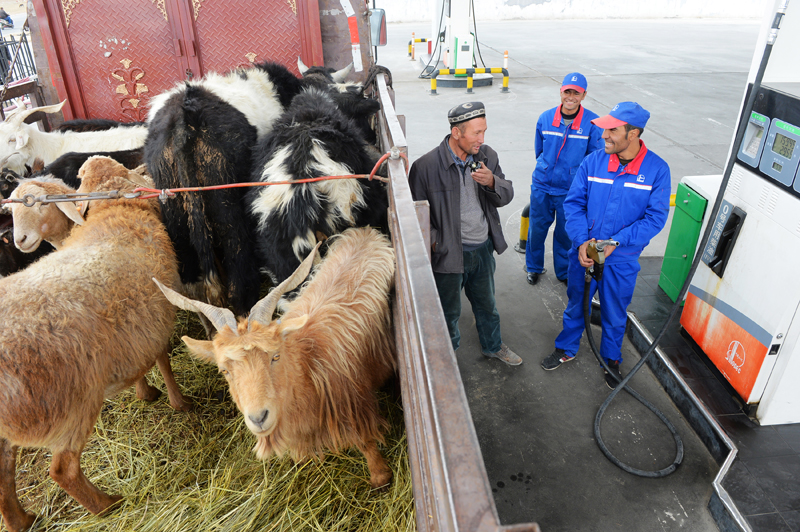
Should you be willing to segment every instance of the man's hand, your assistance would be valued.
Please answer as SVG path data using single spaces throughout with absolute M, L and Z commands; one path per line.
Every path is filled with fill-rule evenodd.
M 586 268 L 592 266 L 594 262 L 587 254 L 587 249 L 590 242 L 594 242 L 597 240 L 593 238 L 593 239 L 588 240 L 581 245 L 578 250 L 579 254 L 579 261 L 581 266 Z
M 491 171 L 487 168 L 483 162 L 480 163 L 480 168 L 476 170 L 471 173 L 473 180 L 479 184 L 494 189 L 494 176 Z
M 607 259 L 616 248 L 616 246 L 609 244 L 603 248 L 603 250 L 604 255 Z

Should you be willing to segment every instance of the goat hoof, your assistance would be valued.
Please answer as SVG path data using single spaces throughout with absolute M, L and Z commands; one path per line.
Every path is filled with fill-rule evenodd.
M 370 482 L 373 490 L 383 493 L 387 492 L 391 484 L 393 476 L 391 470 L 382 472 L 371 475 Z
M 23 511 L 21 514 L 14 516 L 4 516 L 6 526 L 10 532 L 24 532 L 30 529 L 36 519 L 36 516 Z
M 184 397 L 179 400 L 174 402 L 170 400 L 170 404 L 175 410 L 183 412 L 190 412 L 194 410 L 194 406 L 191 400 Z
M 96 515 L 101 516 L 106 516 L 118 509 L 121 505 L 121 501 L 123 501 L 123 497 L 119 495 L 112 495 L 108 497 L 111 501 L 109 505 L 107 506 Z

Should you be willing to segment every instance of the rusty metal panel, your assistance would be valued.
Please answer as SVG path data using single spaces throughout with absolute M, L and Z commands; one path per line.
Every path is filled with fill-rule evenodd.
M 203 71 L 223 72 L 238 66 L 247 66 L 254 62 L 269 60 L 283 64 L 298 75 L 297 60 L 301 50 L 300 27 L 296 0 L 194 0 L 192 5 L 196 39 L 199 47 Z
M 364 0 L 319 0 L 321 35 L 325 66 L 341 69 L 351 63 L 356 63 L 354 70 L 349 79 L 362 82 L 366 79 L 372 61 L 371 57 L 369 23 L 369 10 Z M 356 54 L 358 58 L 354 58 L 353 43 L 357 44 Z M 355 24 L 356 28 L 351 28 L 351 24 Z M 358 65 L 359 61 L 361 64 L 360 71 Z M 352 16 L 347 15 L 352 12 Z
M 151 0 L 128 0 L 124 3 L 106 0 L 83 0 L 79 2 L 64 3 L 63 14 L 68 30 L 72 58 L 76 67 L 87 112 L 90 117 L 106 118 L 124 121 L 140 121 L 146 119 L 146 104 L 150 97 L 167 89 L 183 77 L 176 59 L 176 46 L 164 3 Z
M 428 257 L 427 248 L 408 185 L 403 162 L 399 159 L 390 159 L 388 164 L 390 181 L 390 224 L 397 261 L 395 284 L 397 295 L 393 306 L 400 376 L 418 530 L 444 532 L 468 531 L 539 532 L 538 524 L 528 523 L 504 526 L 500 523 L 457 364 L 444 319 Z M 399 125 L 383 75 L 377 78 L 383 114 L 379 123 L 382 149 L 407 153 L 406 142 Z

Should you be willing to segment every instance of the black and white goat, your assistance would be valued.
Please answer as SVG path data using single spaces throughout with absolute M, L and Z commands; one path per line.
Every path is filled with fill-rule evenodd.
M 251 189 L 247 201 L 251 214 L 256 218 L 257 250 L 263 268 L 278 282 L 287 278 L 315 246 L 318 236 L 324 238 L 341 232 L 348 227 L 367 226 L 386 228 L 388 199 L 382 182 L 357 179 L 327 180 L 306 184 L 269 186 Z M 344 115 L 329 91 L 308 88 L 295 97 L 286 113 L 275 124 L 271 133 L 257 145 L 252 177 L 252 181 L 291 181 L 330 175 L 369 174 L 377 159 L 353 120 Z

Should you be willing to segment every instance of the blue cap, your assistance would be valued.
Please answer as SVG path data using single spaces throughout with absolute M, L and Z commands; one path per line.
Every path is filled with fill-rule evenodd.
M 574 72 L 566 75 L 562 83 L 561 92 L 563 92 L 569 89 L 573 89 L 579 92 L 585 92 L 588 86 L 586 78 L 581 74 L 577 72 Z
M 635 102 L 621 102 L 610 111 L 608 115 L 594 119 L 592 123 L 603 129 L 612 129 L 621 125 L 628 124 L 632 126 L 644 129 L 646 124 L 650 117 L 650 113 Z

